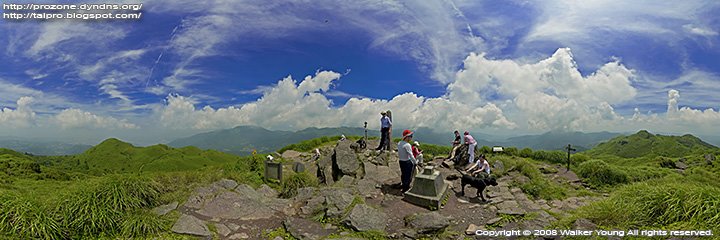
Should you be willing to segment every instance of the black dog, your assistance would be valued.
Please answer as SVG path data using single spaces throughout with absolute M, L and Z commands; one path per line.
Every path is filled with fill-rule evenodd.
M 465 193 L 464 189 L 466 185 L 469 185 L 477 189 L 477 196 L 481 198 L 484 202 L 487 201 L 484 197 L 483 193 L 485 189 L 488 185 L 495 186 L 499 185 L 494 177 L 482 178 L 480 178 L 474 177 L 470 175 L 463 174 L 461 181 L 462 190 L 461 192 L 464 197 Z

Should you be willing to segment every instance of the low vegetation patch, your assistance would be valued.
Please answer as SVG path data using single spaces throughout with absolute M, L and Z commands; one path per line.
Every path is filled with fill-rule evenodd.
M 290 173 L 290 175 L 283 180 L 282 185 L 282 190 L 280 193 L 280 197 L 285 198 L 291 198 L 297 195 L 298 189 L 306 187 L 317 187 L 319 183 L 317 177 L 313 176 L 306 172 L 302 172 L 298 173 Z
M 665 180 L 655 180 L 624 186 L 620 188 L 612 194 L 610 198 L 594 203 L 586 207 L 581 208 L 575 217 L 586 218 L 603 227 L 624 229 L 655 228 L 683 230 L 694 229 L 712 229 L 717 231 L 720 224 L 720 188 L 692 182 L 677 182 Z

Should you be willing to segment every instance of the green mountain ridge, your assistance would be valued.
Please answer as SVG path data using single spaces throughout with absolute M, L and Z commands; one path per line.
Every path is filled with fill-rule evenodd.
M 594 148 L 585 153 L 596 156 L 603 155 L 612 155 L 627 158 L 632 158 L 653 155 L 667 157 L 681 157 L 692 154 L 697 154 L 705 152 L 718 151 L 718 147 L 710 144 L 690 134 L 686 134 L 681 136 L 669 136 L 657 134 L 653 134 L 645 130 L 642 130 L 634 134 L 627 136 L 619 136 L 599 144 Z
M 55 158 L 59 165 L 66 169 L 78 169 L 96 174 L 103 173 L 124 173 L 174 171 L 192 170 L 210 166 L 214 166 L 229 163 L 237 162 L 240 157 L 214 150 L 202 150 L 196 147 L 191 146 L 179 148 L 173 148 L 169 146 L 161 144 L 144 147 L 136 147 L 129 143 L 114 138 L 110 138 L 80 154 L 72 156 L 60 157 Z

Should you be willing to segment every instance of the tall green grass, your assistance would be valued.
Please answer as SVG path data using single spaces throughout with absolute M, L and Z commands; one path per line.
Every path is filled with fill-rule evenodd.
M 69 196 L 61 204 L 59 208 L 59 212 L 63 217 L 62 224 L 67 227 L 71 235 L 76 236 L 93 236 L 101 233 L 108 234 L 116 234 L 120 233 L 122 221 L 125 215 L 136 210 L 156 205 L 156 201 L 160 194 L 160 186 L 154 181 L 148 178 L 123 176 L 106 179 L 93 184 L 87 189 L 82 190 Z
M 0 236 L 5 235 L 26 238 L 57 239 L 64 237 L 62 225 L 58 222 L 59 217 L 53 215 L 51 210 L 33 199 L 17 195 L 10 192 L 0 192 Z
M 538 167 L 527 159 L 510 156 L 496 156 L 491 160 L 502 161 L 505 166 L 505 172 L 493 172 L 493 175 L 501 175 L 505 174 L 509 171 L 516 171 L 529 178 L 529 181 L 524 183 L 518 183 L 521 190 L 535 199 L 544 199 L 548 200 L 565 198 L 569 193 L 567 188 L 552 182 L 545 177 L 540 171 Z
M 4 191 L 0 197 L 0 234 L 21 239 L 31 238 L 52 239 L 74 239 L 88 237 L 109 236 L 132 237 L 158 233 L 167 229 L 167 225 L 159 217 L 142 211 L 156 205 L 161 192 L 159 184 L 150 178 L 124 175 L 125 176 L 113 176 L 97 179 L 90 179 L 68 192 L 58 191 L 54 194 L 61 194 L 60 201 L 53 202 L 36 200 L 33 195 L 22 195 L 9 191 Z
M 675 174 L 672 170 L 663 168 L 647 166 L 615 166 L 617 165 L 607 163 L 603 160 L 593 159 L 579 165 L 577 173 L 589 184 L 594 187 L 599 188 L 642 181 L 661 178 Z
M 677 182 L 665 180 L 653 180 L 655 181 L 643 182 L 624 186 L 613 192 L 610 198 L 592 204 L 580 209 L 576 217 L 586 218 L 601 226 L 609 228 L 631 229 L 644 228 L 658 228 L 682 230 L 701 230 L 710 229 L 719 230 L 720 222 L 720 188 L 688 181 Z

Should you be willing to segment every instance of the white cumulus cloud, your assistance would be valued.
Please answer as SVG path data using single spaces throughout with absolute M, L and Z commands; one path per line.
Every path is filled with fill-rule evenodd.
M 17 107 L 15 109 L 7 108 L 0 109 L 0 126 L 7 127 L 18 127 L 22 128 L 31 126 L 35 124 L 36 115 L 29 106 L 34 101 L 33 97 L 25 96 L 18 99 L 16 103 Z
M 85 128 L 92 128 L 115 129 L 132 129 L 139 128 L 134 124 L 130 123 L 126 120 L 121 120 L 111 117 L 99 116 L 89 112 L 70 108 L 72 109 L 66 109 L 54 116 L 54 120 L 62 129 Z
M 511 60 L 494 60 L 486 58 L 483 54 L 470 54 L 464 62 L 464 66 L 456 75 L 455 81 L 447 86 L 447 95 L 450 100 L 476 106 L 509 99 L 509 107 L 513 107 L 516 122 L 527 121 L 527 127 L 531 129 L 550 130 L 554 129 L 583 130 L 587 123 L 620 118 L 614 111 L 612 104 L 622 103 L 633 99 L 638 91 L 630 84 L 634 76 L 634 71 L 625 67 L 617 60 L 605 64 L 589 76 L 583 76 L 579 71 L 569 48 L 560 48 L 550 57 L 535 63 L 526 64 Z
M 476 106 L 443 98 L 427 98 L 411 93 L 401 94 L 389 100 L 377 100 L 365 98 L 351 98 L 341 107 L 332 107 L 332 102 L 323 93 L 331 88 L 333 82 L 340 78 L 341 74 L 329 71 L 322 71 L 313 76 L 308 76 L 298 83 L 290 77 L 282 79 L 275 86 L 264 92 L 262 97 L 257 100 L 238 107 L 214 108 L 207 106 L 199 109 L 195 107 L 196 103 L 190 98 L 177 95 L 168 96 L 166 105 L 158 110 L 160 120 L 165 127 L 176 128 L 212 129 L 233 127 L 239 125 L 257 125 L 272 129 L 296 130 L 313 127 L 361 126 L 366 120 L 372 128 L 379 125 L 379 111 L 391 110 L 396 125 L 410 127 L 424 127 L 471 128 L 475 129 L 486 128 L 513 128 L 517 125 L 506 118 L 501 109 L 492 103 Z

